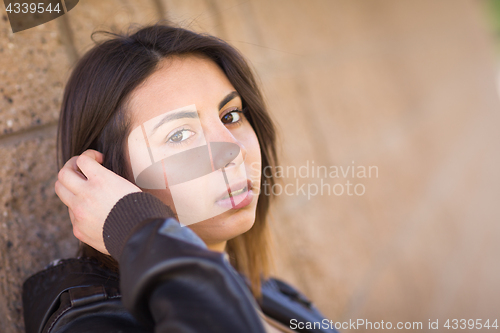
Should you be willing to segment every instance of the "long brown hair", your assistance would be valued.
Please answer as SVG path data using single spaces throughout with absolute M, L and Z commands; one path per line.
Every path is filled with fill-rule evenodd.
M 126 110 L 127 99 L 133 90 L 155 71 L 161 60 L 170 56 L 192 54 L 200 54 L 214 61 L 224 72 L 242 99 L 243 107 L 248 109 L 248 119 L 256 134 L 261 148 L 262 170 L 268 166 L 273 167 L 277 165 L 275 142 L 275 128 L 268 113 L 259 88 L 248 64 L 238 51 L 222 40 L 213 36 L 193 32 L 185 29 L 163 24 L 157 24 L 140 29 L 132 34 L 123 34 L 105 33 L 109 38 L 99 42 L 80 59 L 73 70 L 65 88 L 58 129 L 58 159 L 61 165 L 75 155 L 79 155 L 88 149 L 96 149 L 105 155 L 103 165 L 121 176 L 127 178 L 124 150 L 124 144 L 130 130 L 130 122 Z M 265 183 L 263 171 L 261 177 L 261 192 L 256 210 L 256 221 L 249 231 L 232 239 L 227 242 L 226 250 L 234 267 L 249 278 L 253 295 L 259 298 L 261 279 L 268 277 L 270 261 L 268 227 L 266 220 L 271 198 L 265 188 L 274 184 L 274 178 L 267 178 Z M 96 259 L 103 265 L 118 272 L 118 264 L 112 257 L 102 254 L 84 243 L 80 245 L 79 255 Z

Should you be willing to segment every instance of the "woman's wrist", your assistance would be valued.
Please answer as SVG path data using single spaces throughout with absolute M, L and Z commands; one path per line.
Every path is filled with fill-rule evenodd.
M 172 210 L 160 200 L 151 194 L 143 192 L 135 192 L 127 195 L 120 199 L 114 206 L 106 218 L 103 228 L 103 237 L 105 246 L 111 256 L 118 261 L 127 240 L 135 228 L 144 221 L 154 218 L 163 218 L 174 217 Z

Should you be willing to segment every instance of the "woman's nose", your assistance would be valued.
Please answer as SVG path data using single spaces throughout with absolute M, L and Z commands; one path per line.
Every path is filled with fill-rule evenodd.
M 228 167 L 232 163 L 236 164 L 235 158 L 236 159 L 240 152 L 240 146 L 232 142 L 210 142 L 210 152 L 213 163 L 214 171 L 223 168 Z
M 207 144 L 209 144 L 210 153 L 213 163 L 214 171 L 233 165 L 239 165 L 245 160 L 246 154 L 246 149 L 232 134 L 224 125 L 223 127 L 214 133 L 215 131 L 206 135 Z M 242 158 L 237 158 L 241 150 Z

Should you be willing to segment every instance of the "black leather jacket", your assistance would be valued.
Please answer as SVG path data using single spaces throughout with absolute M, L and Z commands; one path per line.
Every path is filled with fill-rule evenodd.
M 224 333 L 265 332 L 259 310 L 289 328 L 291 318 L 300 322 L 323 322 L 327 321 L 307 298 L 289 285 L 277 279 L 270 279 L 264 282 L 262 290 L 263 298 L 257 304 L 243 279 L 232 267 L 224 254 L 208 250 L 203 242 L 188 228 L 181 227 L 174 218 L 163 219 L 157 218 L 146 220 L 136 227 L 126 241 L 119 259 L 120 276 L 89 259 L 69 259 L 63 260 L 30 277 L 23 285 L 23 302 L 26 333 L 36 333 L 90 332 L 97 333 L 124 332 L 211 332 Z M 296 330 L 302 332 L 336 332 L 332 328 L 311 330 Z

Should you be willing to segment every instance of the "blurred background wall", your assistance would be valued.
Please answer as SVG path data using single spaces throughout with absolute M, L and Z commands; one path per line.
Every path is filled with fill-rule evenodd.
M 53 192 L 57 171 L 55 149 L 56 126 L 63 88 L 73 64 L 92 45 L 90 34 L 97 29 L 126 30 L 131 22 L 144 24 L 167 18 L 187 28 L 218 35 L 236 47 L 250 60 L 260 78 L 271 113 L 279 128 L 281 166 L 296 166 L 376 167 L 370 178 L 351 177 L 328 178 L 289 176 L 282 178 L 281 187 L 290 184 L 288 194 L 280 195 L 272 211 L 276 250 L 275 275 L 295 285 L 309 296 L 327 317 L 336 321 L 363 319 L 374 321 L 421 321 L 426 332 L 428 320 L 465 319 L 500 319 L 500 239 L 500 119 L 494 39 L 487 23 L 487 2 L 474 0 L 404 1 L 392 0 L 342 1 L 326 0 L 82 0 L 69 14 L 38 27 L 12 35 L 3 6 L 0 11 L 0 331 L 8 333 L 23 332 L 21 282 L 56 258 L 73 256 L 77 246 L 66 209 Z M 312 194 L 323 183 L 344 185 L 343 195 Z M 347 182 L 360 185 L 357 194 L 347 195 Z

